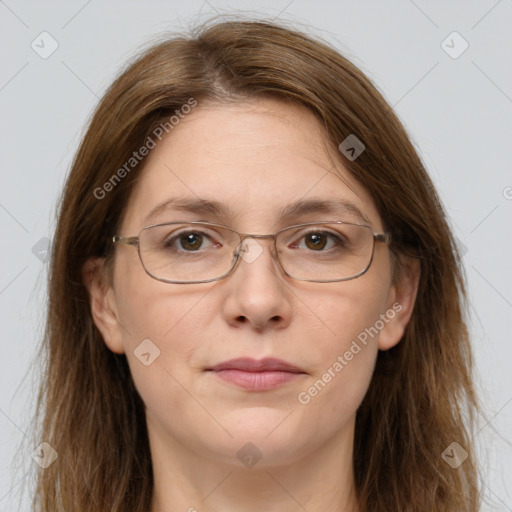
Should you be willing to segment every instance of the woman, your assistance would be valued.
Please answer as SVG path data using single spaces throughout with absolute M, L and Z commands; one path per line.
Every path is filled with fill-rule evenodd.
M 476 407 L 470 346 L 465 325 L 465 289 L 459 256 L 436 192 L 402 125 L 373 85 L 353 64 L 327 45 L 272 22 L 216 22 L 186 36 L 168 39 L 150 48 L 124 70 L 102 98 L 76 156 L 63 194 L 52 256 L 46 338 L 47 366 L 39 401 L 42 437 L 59 457 L 39 473 L 34 510 L 153 512 L 174 511 L 427 511 L 474 512 L 480 505 L 470 433 Z

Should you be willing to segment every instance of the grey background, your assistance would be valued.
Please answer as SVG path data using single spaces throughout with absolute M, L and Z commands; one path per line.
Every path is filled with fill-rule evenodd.
M 332 43 L 368 74 L 402 119 L 438 187 L 455 232 L 466 252 L 464 258 L 471 300 L 471 328 L 479 388 L 488 418 L 481 418 L 476 441 L 484 469 L 485 493 L 488 503 L 483 510 L 512 511 L 512 389 L 510 320 L 512 313 L 511 241 L 512 181 L 509 152 L 512 135 L 512 34 L 512 0 L 460 1 L 393 0 L 385 2 L 371 1 L 286 0 L 225 2 L 220 0 L 154 1 L 150 2 L 81 0 L 47 2 L 0 0 L 0 50 L 3 63 L 0 72 L 1 158 L 0 218 L 2 246 L 0 293 L 2 335 L 0 369 L 0 510 L 28 510 L 28 505 L 14 505 L 31 481 L 30 470 L 34 463 L 29 452 L 22 455 L 16 450 L 22 441 L 32 450 L 41 440 L 31 440 L 27 435 L 33 404 L 37 369 L 29 368 L 43 331 L 46 267 L 44 260 L 45 238 L 52 238 L 56 202 L 87 119 L 96 103 L 121 66 L 144 43 L 164 31 L 186 28 L 191 22 L 216 14 L 241 13 L 286 19 Z M 455 30 L 470 44 L 456 59 L 447 53 L 441 43 Z M 59 43 L 56 51 L 45 60 L 31 48 L 31 43 L 42 45 L 40 34 L 45 30 Z M 443 46 L 454 54 L 463 49 L 462 41 L 451 35 Z

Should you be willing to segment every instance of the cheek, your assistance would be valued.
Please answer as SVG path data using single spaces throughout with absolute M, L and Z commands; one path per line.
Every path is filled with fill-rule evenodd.
M 147 275 L 138 261 L 127 261 L 125 269 L 119 264 L 119 276 L 125 276 L 116 282 L 116 301 L 125 353 L 129 364 L 135 385 L 145 402 L 167 396 L 166 401 L 181 388 L 178 382 L 188 386 L 190 356 L 201 342 L 210 319 L 202 306 L 202 299 L 207 292 L 206 288 L 186 288 L 157 281 Z
M 356 412 L 364 398 L 370 384 L 376 359 L 377 351 L 374 345 L 365 348 L 353 356 L 350 361 L 345 357 L 340 360 L 334 359 L 324 371 L 317 375 L 297 394 L 297 401 L 303 430 L 307 432 L 316 432 L 319 438 L 326 439 L 334 437 L 348 427 L 354 419 Z
M 175 334 L 188 320 L 188 314 L 194 310 L 199 305 L 200 297 L 206 293 L 206 288 L 196 289 L 183 285 L 166 283 L 155 280 L 146 274 L 135 251 L 118 261 L 115 287 L 116 291 L 116 302 L 123 331 L 122 333 L 127 354 L 145 339 L 151 339 L 160 349 L 163 353 L 171 340 L 175 343 L 176 339 Z M 193 332 L 190 337 L 195 337 Z
M 296 402 L 302 422 L 302 426 L 306 432 L 317 432 L 321 438 L 328 438 L 345 429 L 355 415 L 358 408 L 363 400 L 371 381 L 378 352 L 377 339 L 364 343 L 355 336 L 340 337 L 328 346 L 323 347 L 321 362 L 316 366 L 315 370 L 296 394 Z M 353 327 L 351 331 L 355 333 L 359 330 Z
M 135 386 L 146 407 L 146 414 L 152 418 L 153 423 L 165 425 L 164 430 L 180 438 L 186 437 L 191 424 L 198 416 L 204 421 L 202 410 L 191 397 L 199 394 L 195 384 L 196 372 L 191 368 L 190 359 L 201 344 L 201 339 L 205 331 L 204 316 L 196 314 L 201 305 L 200 297 L 166 289 L 164 293 L 159 291 L 157 282 L 157 287 L 150 292 L 140 289 L 135 300 L 125 305 L 124 313 L 127 315 L 128 333 L 123 333 L 126 354 Z M 141 303 L 140 309 L 134 302 Z
M 197 293 L 185 293 L 176 289 L 171 289 L 172 285 L 155 282 L 156 286 L 151 285 L 146 289 L 140 288 L 129 300 L 125 299 L 119 311 L 124 327 L 122 334 L 126 355 L 129 360 L 140 358 L 141 349 L 145 353 L 154 351 L 157 356 L 154 360 L 158 365 L 180 373 L 188 366 L 190 357 L 196 347 L 201 346 L 208 320 L 208 314 L 198 314 L 204 311 L 201 307 L 201 300 L 205 292 Z M 165 286 L 169 287 L 162 290 Z
M 357 409 L 363 399 L 371 380 L 378 351 L 378 334 L 386 324 L 381 319 L 385 311 L 389 290 L 370 273 L 356 280 L 342 283 L 330 289 L 330 293 L 323 293 L 312 306 L 322 320 L 321 334 L 315 337 L 315 359 L 310 369 L 311 377 L 301 390 L 297 397 L 297 402 L 308 410 L 307 417 L 322 430 L 339 428 Z
M 377 344 L 378 333 L 382 326 L 379 318 L 385 312 L 389 293 L 389 287 L 378 280 L 374 279 L 372 274 L 366 274 L 352 281 L 342 282 L 324 291 L 312 306 L 322 321 L 324 335 L 318 337 L 319 354 L 324 368 L 329 366 L 337 356 L 350 349 L 354 340 L 363 346 L 366 342 L 367 345 Z M 374 330 L 377 325 L 377 332 Z

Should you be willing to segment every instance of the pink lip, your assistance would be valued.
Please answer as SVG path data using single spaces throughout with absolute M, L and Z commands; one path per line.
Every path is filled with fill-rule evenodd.
M 293 380 L 304 374 L 302 370 L 281 360 L 273 358 L 266 358 L 258 361 L 250 358 L 237 358 L 216 365 L 208 369 L 222 379 L 226 381 L 248 390 L 259 391 L 267 390 L 275 388 Z

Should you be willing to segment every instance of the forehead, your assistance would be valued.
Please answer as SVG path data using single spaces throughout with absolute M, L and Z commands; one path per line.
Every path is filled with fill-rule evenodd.
M 343 166 L 338 156 L 329 151 L 320 123 L 312 113 L 303 108 L 272 99 L 225 104 L 199 104 L 191 113 L 181 119 L 167 136 L 157 143 L 147 157 L 125 211 L 123 230 L 139 230 L 152 223 L 183 219 L 196 220 L 210 220 L 226 223 L 235 228 L 266 231 L 285 221 L 306 221 L 315 211 L 329 220 L 334 220 L 322 203 L 329 203 L 339 220 L 350 220 L 370 224 L 377 230 L 380 226 L 380 218 L 370 195 Z M 178 208 L 179 204 L 191 207 Z

